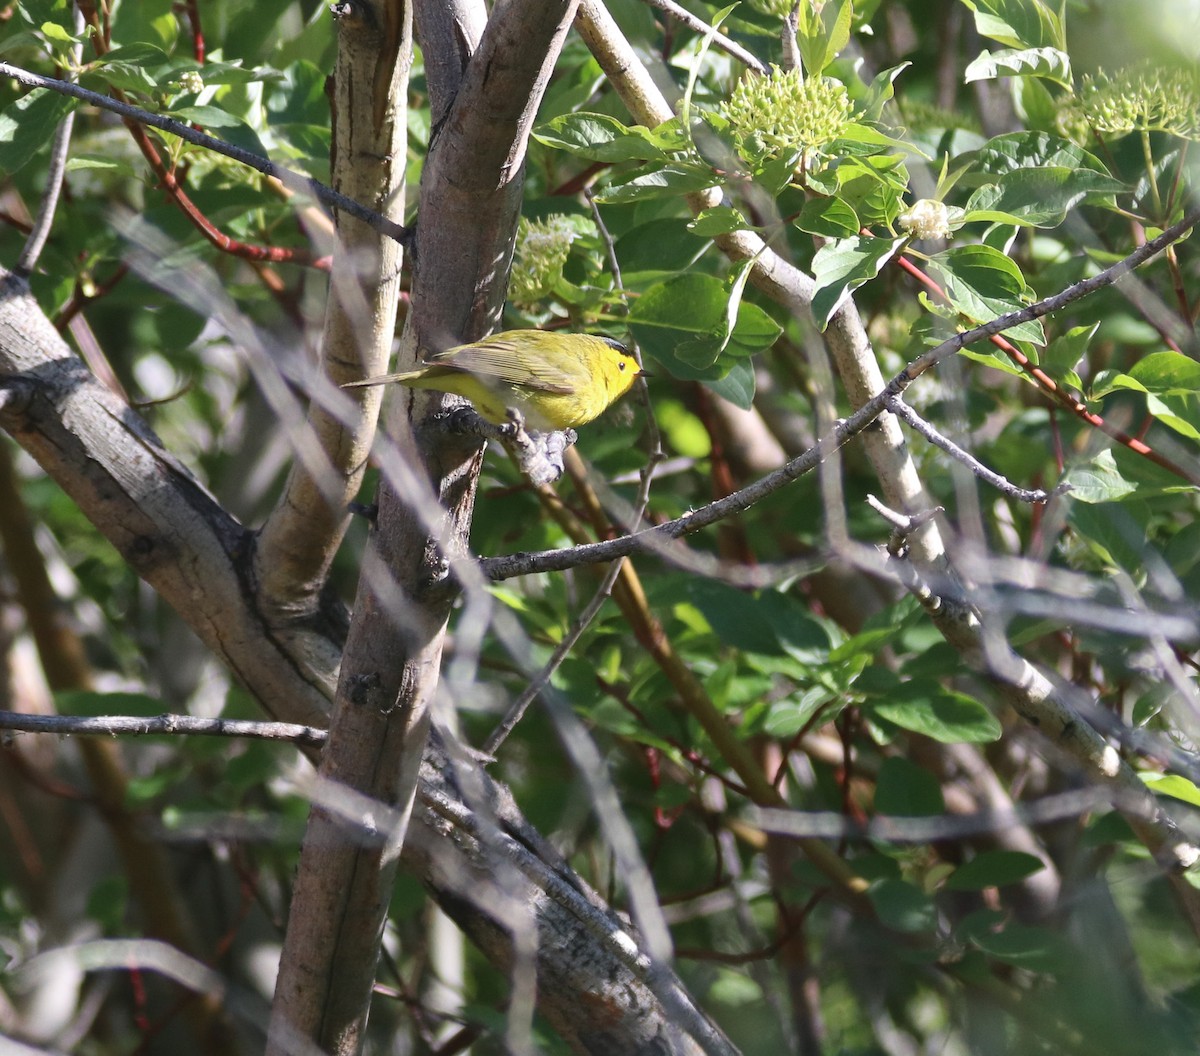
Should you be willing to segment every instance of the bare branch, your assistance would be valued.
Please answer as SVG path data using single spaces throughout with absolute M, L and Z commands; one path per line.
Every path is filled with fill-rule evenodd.
M 764 831 L 793 838 L 876 840 L 892 843 L 924 843 L 996 834 L 1015 827 L 1049 824 L 1069 818 L 1080 818 L 1098 809 L 1109 809 L 1121 796 L 1111 788 L 1093 786 L 1088 788 L 1049 795 L 1002 810 L 982 810 L 974 813 L 913 817 L 877 816 L 861 823 L 843 813 L 828 811 L 806 811 L 756 807 L 749 808 L 747 820 Z M 1141 810 L 1146 804 L 1141 800 L 1130 807 Z
M 712 44 L 725 52 L 759 74 L 769 73 L 769 67 L 757 57 L 740 45 L 724 36 L 720 31 L 714 31 L 713 26 L 672 0 L 644 0 L 648 5 L 664 12 L 696 32 L 706 36 L 711 36 Z
M 905 422 L 924 438 L 970 469 L 973 474 L 1004 494 L 1019 501 L 1029 503 L 1045 503 L 1054 495 L 1070 489 L 1068 484 L 1059 485 L 1054 491 L 1048 492 L 1042 489 L 1027 489 L 1016 486 L 941 433 L 937 428 L 921 416 L 899 397 L 893 397 L 886 402 L 887 409 Z
M 867 428 L 884 411 L 884 394 L 881 395 L 835 426 L 831 436 L 810 448 L 774 472 L 731 494 L 672 520 L 635 534 L 604 541 L 533 553 L 519 553 L 503 557 L 482 559 L 478 562 L 485 576 L 494 581 L 546 571 L 560 571 L 586 564 L 613 560 L 637 552 L 651 553 L 668 561 L 672 560 L 672 549 L 665 543 L 709 526 L 725 518 L 741 512 L 814 469 L 831 450 L 844 444 Z M 686 565 L 688 554 L 680 557 L 680 563 Z
M 324 745 L 328 733 L 322 728 L 288 723 L 223 719 L 207 719 L 190 715 L 166 714 L 150 717 L 126 716 L 84 716 L 38 715 L 0 711 L 0 729 L 31 733 L 91 736 L 210 736 L 284 741 L 307 747 Z

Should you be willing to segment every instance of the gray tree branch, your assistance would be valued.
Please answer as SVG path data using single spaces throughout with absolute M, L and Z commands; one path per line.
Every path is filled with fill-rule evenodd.
M 304 633 L 304 623 L 319 609 L 320 595 L 349 520 L 348 506 L 361 488 L 382 396 L 378 389 L 352 389 L 357 413 L 349 417 L 338 415 L 317 399 L 309 405 L 304 441 L 319 449 L 321 458 L 296 458 L 280 499 L 258 535 L 254 564 L 261 608 L 279 633 Z M 339 19 L 339 54 L 334 74 L 332 182 L 339 193 L 398 221 L 403 218 L 408 74 L 411 61 L 411 29 L 391 26 L 392 13 L 381 24 L 361 14 L 373 10 L 365 7 Z M 392 349 L 400 285 L 401 245 L 352 216 L 339 214 L 320 353 L 321 370 L 333 386 L 385 371 Z M 388 100 L 388 106 L 378 105 L 380 95 Z

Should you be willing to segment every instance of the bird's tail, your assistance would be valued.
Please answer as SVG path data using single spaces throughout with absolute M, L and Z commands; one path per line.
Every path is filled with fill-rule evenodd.
M 427 372 L 423 369 L 372 377 L 352 382 L 343 383 L 340 387 L 344 389 L 362 388 L 393 383 L 408 385 L 420 380 Z

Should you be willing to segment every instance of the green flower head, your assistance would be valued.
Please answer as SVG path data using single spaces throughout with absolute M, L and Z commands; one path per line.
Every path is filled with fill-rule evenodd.
M 738 152 L 750 164 L 760 164 L 768 160 L 798 155 L 797 168 L 809 169 L 826 156 L 828 148 L 840 137 L 853 118 L 854 107 L 842 82 L 823 77 L 804 78 L 799 70 L 782 71 L 774 65 L 769 76 L 749 75 L 740 82 L 723 108 Z
M 1164 132 L 1189 140 L 1200 140 L 1200 70 L 1143 65 L 1111 73 L 1100 72 L 1095 77 L 1085 76 L 1078 94 L 1078 108 L 1091 128 L 1101 135 L 1122 135 L 1132 132 Z
M 562 274 L 573 241 L 579 232 L 571 218 L 561 214 L 554 214 L 540 220 L 530 221 L 524 218 L 519 221 L 516 246 L 509 287 L 509 300 L 521 307 L 531 307 L 551 295 Z

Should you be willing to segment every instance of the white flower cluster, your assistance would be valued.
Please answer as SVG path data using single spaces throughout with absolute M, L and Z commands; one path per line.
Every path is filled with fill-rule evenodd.
M 919 240 L 946 238 L 950 233 L 949 211 L 943 202 L 931 199 L 921 199 L 914 203 L 912 207 L 897 218 L 897 227 Z

